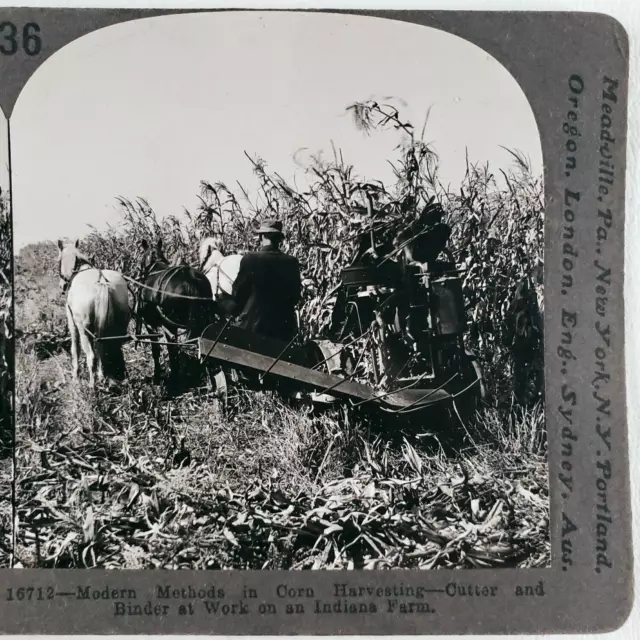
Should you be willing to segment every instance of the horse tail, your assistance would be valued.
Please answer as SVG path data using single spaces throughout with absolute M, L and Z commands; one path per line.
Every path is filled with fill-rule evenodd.
M 97 287 L 97 293 L 95 303 L 95 351 L 102 364 L 105 376 L 120 380 L 124 379 L 126 373 L 125 368 L 124 356 L 122 350 L 127 328 L 128 320 L 118 307 L 115 297 L 116 292 L 108 282 L 98 282 Z

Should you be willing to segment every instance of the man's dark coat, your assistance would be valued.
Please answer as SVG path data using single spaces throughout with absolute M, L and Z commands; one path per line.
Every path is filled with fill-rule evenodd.
M 298 260 L 271 247 L 262 247 L 259 251 L 247 253 L 243 256 L 238 275 L 233 286 L 233 295 L 237 320 L 237 326 L 265 336 L 290 341 L 297 331 L 295 308 L 301 296 L 301 284 Z

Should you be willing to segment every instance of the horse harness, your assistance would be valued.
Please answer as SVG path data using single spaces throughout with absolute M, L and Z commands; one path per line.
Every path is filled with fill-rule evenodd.
M 161 309 L 162 300 L 162 296 L 167 293 L 166 289 L 170 281 L 180 270 L 184 268 L 184 265 L 177 265 L 172 267 L 161 261 L 157 261 L 150 266 L 148 271 L 141 279 L 146 280 L 151 276 L 155 274 L 161 274 L 158 282 L 152 287 L 144 284 L 138 288 L 137 293 L 134 298 L 135 303 L 135 307 L 133 315 L 136 317 L 136 330 L 139 334 L 142 319 L 138 313 L 139 309 L 143 303 L 151 304 L 155 307 L 156 311 L 165 324 L 174 326 L 175 328 L 188 329 L 188 327 L 169 318 Z M 144 289 L 148 289 L 152 291 L 156 294 L 155 299 L 142 299 L 142 293 Z M 171 297 L 171 293 L 167 294 Z
M 60 265 L 59 277 L 65 282 L 62 292 L 63 294 L 67 292 L 73 280 L 77 274 L 87 269 L 98 269 L 100 276 L 98 282 L 104 281 L 108 283 L 108 281 L 104 275 L 103 271 L 91 264 L 87 258 L 76 256 L 74 267 L 70 276 L 68 278 L 63 274 Z
M 221 295 L 228 295 L 222 289 L 220 285 L 220 270 L 220 263 L 213 264 L 207 271 L 202 270 L 205 276 L 215 269 L 217 270 L 216 287 L 216 291 L 213 293 L 216 299 Z M 203 267 L 205 266 L 212 252 L 210 249 L 203 263 Z
M 73 280 L 79 273 L 88 269 L 96 269 L 99 273 L 98 283 L 104 281 L 107 285 L 109 283 L 102 270 L 95 266 L 85 257 L 80 257 L 76 256 L 74 267 L 71 274 L 68 278 L 62 274 L 61 269 L 59 274 L 61 279 L 65 282 L 62 293 L 66 294 Z M 67 310 L 73 315 L 71 308 L 67 301 L 65 304 Z M 94 340 L 97 337 L 85 327 L 85 328 Z
M 154 287 L 148 287 L 148 288 L 161 296 L 166 293 L 166 288 L 173 277 L 179 270 L 183 268 L 183 265 L 179 265 L 171 267 L 166 263 L 159 261 L 152 264 L 147 273 L 143 276 L 142 280 L 146 280 L 151 276 L 155 274 L 161 274 L 159 281 Z M 148 302 L 153 302 L 157 305 L 159 305 L 160 301 L 152 300 L 148 300 Z M 140 296 L 143 289 L 139 287 L 139 294 Z

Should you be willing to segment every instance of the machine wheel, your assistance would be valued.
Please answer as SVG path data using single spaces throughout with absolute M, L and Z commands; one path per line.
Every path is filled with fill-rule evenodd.
M 340 376 L 344 375 L 341 362 L 344 352 L 340 353 L 340 345 L 327 340 L 321 340 L 310 340 L 307 344 L 309 351 L 309 367 L 318 367 L 318 370 L 322 372 Z M 309 398 L 313 406 L 317 408 L 324 407 L 330 407 L 337 401 L 336 397 L 326 393 L 320 392 L 309 392 Z

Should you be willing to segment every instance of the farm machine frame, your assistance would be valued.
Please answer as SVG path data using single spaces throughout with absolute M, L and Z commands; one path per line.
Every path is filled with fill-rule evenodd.
M 464 422 L 474 412 L 485 393 L 482 371 L 476 358 L 464 345 L 467 323 L 462 291 L 462 273 L 451 261 L 437 261 L 420 266 L 382 258 L 372 262 L 361 261 L 343 270 L 328 335 L 296 344 L 295 339 L 288 343 L 262 337 L 233 326 L 228 319 L 208 326 L 199 340 L 200 359 L 216 369 L 215 384 L 221 393 L 227 393 L 227 375 L 231 370 L 259 384 L 263 388 L 285 387 L 288 391 L 309 392 L 316 403 L 343 401 L 355 406 L 370 404 L 385 412 L 404 415 L 427 411 L 437 406 L 449 408 Z

